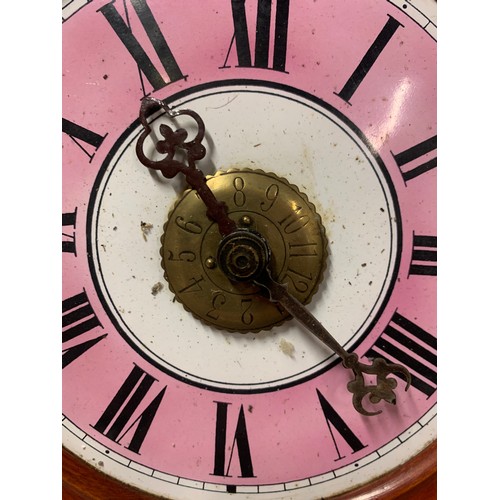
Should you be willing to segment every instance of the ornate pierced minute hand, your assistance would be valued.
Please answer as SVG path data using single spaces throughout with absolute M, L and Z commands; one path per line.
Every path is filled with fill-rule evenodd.
M 368 395 L 371 402 L 375 404 L 383 400 L 392 404 L 396 404 L 396 395 L 394 390 L 398 382 L 387 375 L 400 373 L 407 381 L 405 391 L 409 388 L 411 377 L 407 369 L 401 365 L 388 363 L 383 358 L 375 358 L 371 364 L 360 363 L 356 353 L 348 353 L 307 309 L 289 293 L 286 286 L 274 281 L 270 267 L 270 250 L 266 241 L 261 235 L 243 228 L 239 228 L 233 220 L 229 218 L 226 204 L 218 201 L 207 185 L 204 174 L 197 168 L 195 162 L 203 158 L 206 152 L 201 142 L 204 136 L 205 126 L 198 114 L 190 110 L 173 111 L 160 100 L 146 97 L 141 106 L 140 119 L 145 129 L 138 138 L 136 149 L 139 160 L 146 166 L 160 171 L 166 178 L 172 178 L 180 172 L 185 175 L 187 181 L 197 192 L 207 208 L 207 216 L 216 222 L 223 237 L 219 245 L 218 254 L 218 263 L 229 279 L 254 283 L 267 290 L 270 301 L 277 302 L 342 359 L 343 365 L 354 372 L 354 379 L 347 384 L 347 388 L 353 395 L 353 406 L 362 415 L 378 415 L 381 411 L 369 412 L 363 406 L 363 398 Z M 162 160 L 151 160 L 144 154 L 144 141 L 151 132 L 151 128 L 147 121 L 147 115 L 161 108 L 172 118 L 185 115 L 194 119 L 198 126 L 198 132 L 193 140 L 187 141 L 187 131 L 181 128 L 174 131 L 168 125 L 160 124 L 159 131 L 163 138 L 155 144 L 156 151 L 166 155 Z M 178 150 L 182 150 L 186 153 L 187 165 L 173 158 Z M 365 384 L 364 374 L 376 376 L 376 384 Z M 239 262 L 244 263 L 239 268 Z
M 321 341 L 342 359 L 344 367 L 353 370 L 355 378 L 347 384 L 347 388 L 353 395 L 353 406 L 361 414 L 370 416 L 380 414 L 381 410 L 370 412 L 364 408 L 362 402 L 367 394 L 371 402 L 376 404 L 383 400 L 392 404 L 396 404 L 396 395 L 393 389 L 397 386 L 397 381 L 393 378 L 386 378 L 391 374 L 399 373 L 407 380 L 405 391 L 410 387 L 411 375 L 406 368 L 398 364 L 388 363 L 383 358 L 375 358 L 371 365 L 361 363 L 356 353 L 348 353 L 310 312 L 305 306 L 289 293 L 286 286 L 274 280 L 268 266 L 258 277 L 254 278 L 253 282 L 267 289 L 271 301 L 277 302 Z M 363 374 L 376 375 L 376 384 L 366 385 Z

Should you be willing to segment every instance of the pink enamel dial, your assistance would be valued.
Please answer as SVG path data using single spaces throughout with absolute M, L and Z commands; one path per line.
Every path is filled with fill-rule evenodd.
M 436 437 L 436 295 L 437 277 L 436 168 L 436 3 L 431 0 L 334 0 L 314 3 L 291 0 L 111 0 L 74 0 L 63 5 L 63 133 L 62 296 L 63 446 L 83 463 L 146 494 L 175 499 L 313 499 L 349 495 L 396 472 L 435 443 Z M 194 270 L 175 297 L 165 280 L 160 254 L 161 240 L 169 215 L 187 188 L 184 178 L 166 179 L 145 168 L 137 159 L 136 144 L 143 127 L 139 119 L 140 102 L 150 95 L 173 108 L 193 110 L 204 119 L 206 155 L 197 165 L 207 175 L 252 170 L 271 173 L 305 193 L 321 219 L 327 242 L 326 266 L 317 290 L 307 307 L 346 350 L 357 354 L 363 363 L 378 357 L 405 367 L 411 375 L 410 387 L 396 375 L 396 405 L 364 401 L 365 408 L 382 413 L 368 417 L 355 410 L 347 385 L 352 376 L 337 356 L 293 319 L 264 330 L 244 333 L 215 328 L 183 308 L 182 293 L 202 294 L 215 285 L 194 267 L 202 237 L 193 232 L 193 245 L 175 257 Z M 303 266 L 315 245 L 306 240 L 288 246 L 289 267 L 282 280 L 290 287 L 309 285 Z M 257 206 L 266 207 L 254 217 L 273 219 L 274 190 L 266 190 Z M 245 185 L 233 181 L 238 208 L 245 211 Z M 241 300 L 241 322 L 252 321 L 252 299 Z M 224 301 L 213 291 L 217 314 L 224 314 Z M 193 221 L 176 221 L 185 231 Z

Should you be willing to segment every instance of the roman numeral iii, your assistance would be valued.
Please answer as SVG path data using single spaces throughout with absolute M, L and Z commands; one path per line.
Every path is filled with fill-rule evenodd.
M 411 262 L 409 271 L 409 275 L 437 276 L 437 236 L 413 235 L 413 236 L 413 246 Z

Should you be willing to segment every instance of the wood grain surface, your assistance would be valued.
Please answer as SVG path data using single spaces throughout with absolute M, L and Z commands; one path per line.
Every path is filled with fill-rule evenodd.
M 437 443 L 433 442 L 429 447 L 417 456 L 403 465 L 397 470 L 390 473 L 376 481 L 348 493 L 335 498 L 341 500 L 435 500 L 437 496 Z M 62 500 L 151 500 L 158 497 L 143 493 L 113 479 L 87 464 L 64 448 L 62 452 Z

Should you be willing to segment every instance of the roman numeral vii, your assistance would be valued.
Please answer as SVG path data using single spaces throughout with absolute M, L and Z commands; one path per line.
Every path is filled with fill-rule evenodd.
M 148 404 L 139 408 L 149 394 L 156 379 L 135 364 L 132 370 L 95 425 L 94 428 L 108 438 L 119 444 L 127 435 L 130 439 L 125 447 L 133 452 L 138 453 L 150 428 L 165 393 L 166 386 L 158 392 Z

